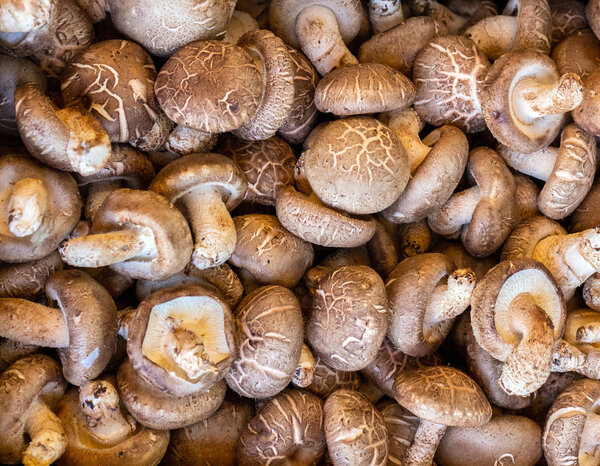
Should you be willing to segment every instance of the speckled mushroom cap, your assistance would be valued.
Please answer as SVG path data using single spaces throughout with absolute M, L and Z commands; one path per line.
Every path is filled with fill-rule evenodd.
M 82 202 L 75 181 L 70 174 L 58 171 L 44 166 L 29 158 L 11 154 L 0 157 L 0 197 L 2 205 L 7 209 L 13 186 L 21 180 L 26 179 L 40 180 L 46 193 L 47 201 L 46 210 L 41 220 L 41 224 L 33 234 L 21 237 L 14 236 L 8 229 L 11 213 L 6 210 L 0 221 L 0 260 L 8 262 L 25 262 L 42 258 L 57 248 L 59 244 L 75 226 L 79 220 Z
M 436 129 L 425 138 L 425 144 L 431 147 L 426 157 L 413 173 L 404 191 L 382 214 L 387 220 L 396 223 L 412 223 L 422 220 L 439 209 L 450 197 L 460 181 L 467 163 L 469 152 L 469 144 L 461 130 L 454 126 L 446 125 Z
M 156 71 L 150 55 L 137 44 L 124 40 L 109 40 L 94 44 L 68 63 L 62 74 L 61 83 L 62 96 L 67 106 L 82 105 L 96 117 L 107 131 L 112 142 L 127 142 L 138 139 L 151 130 L 158 117 L 159 110 L 154 94 L 154 84 L 156 77 Z
M 577 74 L 583 79 L 587 78 L 597 68 L 600 61 L 600 42 L 590 29 L 582 29 L 574 32 L 566 37 L 554 47 L 551 55 L 557 66 L 559 73 L 563 74 L 569 72 Z
M 489 62 L 470 39 L 460 36 L 446 36 L 435 38 L 419 52 L 414 63 L 413 78 L 417 92 L 414 106 L 419 116 L 427 122 L 437 127 L 446 124 L 453 124 L 467 133 L 481 131 L 485 126 L 478 94 L 479 88 L 490 66 Z
M 500 464 L 504 461 L 508 461 L 516 466 L 528 466 L 536 463 L 542 456 L 541 439 L 541 428 L 532 420 L 524 416 L 508 415 L 496 415 L 486 424 L 476 427 L 449 427 L 438 446 L 435 458 L 438 464 L 446 466 L 476 466 L 484 464 Z
M 585 198 L 571 216 L 570 221 L 569 231 L 574 232 L 578 232 L 593 228 L 600 224 L 600 208 L 598 207 L 600 204 L 600 180 L 593 184 Z
M 193 41 L 205 39 L 221 38 L 225 33 L 235 6 L 235 0 L 210 0 L 199 3 L 194 0 L 176 0 L 163 5 L 150 0 L 106 0 L 112 22 L 115 28 L 140 44 L 153 55 L 167 57 L 171 55 L 178 49 Z
M 492 409 L 480 387 L 470 378 L 462 372 L 452 367 L 442 366 L 433 366 L 418 369 L 400 374 L 396 379 L 394 386 L 395 398 L 398 403 L 421 419 L 434 423 L 449 426 L 476 426 L 484 424 L 489 421 L 492 415 Z
M 303 390 L 293 389 L 287 389 L 267 402 L 245 427 L 241 434 L 238 446 L 237 461 L 240 466 L 261 465 L 279 461 L 294 462 L 301 464 L 316 464 L 324 454 L 326 445 L 323 424 L 323 401 L 316 396 Z
M 333 392 L 339 389 L 358 390 L 360 383 L 360 378 L 358 373 L 353 371 L 341 371 L 330 367 L 318 357 L 316 358 L 313 381 L 306 389 L 324 399 L 328 398 Z
M 293 150 L 284 140 L 277 136 L 263 140 L 251 142 L 246 142 L 229 135 L 221 141 L 217 149 L 221 153 L 232 158 L 245 174 L 248 185 L 244 200 L 251 202 L 266 205 L 274 205 L 278 192 L 281 187 L 294 184 L 294 170 L 296 159 Z
M 316 355 L 333 368 L 347 371 L 358 370 L 367 366 L 375 357 L 384 339 L 388 324 L 388 301 L 383 281 L 372 268 L 362 265 L 348 265 L 333 270 L 321 279 L 313 297 L 309 320 L 306 325 L 306 337 Z
M 93 437 L 88 430 L 87 420 L 81 408 L 78 389 L 71 389 L 60 401 L 56 408 L 57 414 L 63 424 L 68 441 L 68 446 L 63 456 L 57 461 L 57 465 L 73 465 L 82 463 L 98 465 L 120 465 L 143 466 L 151 464 L 157 464 L 163 456 L 169 443 L 169 432 L 165 430 L 155 430 L 137 426 L 122 440 L 115 444 L 101 442 Z
M 553 26 L 551 39 L 554 46 L 566 37 L 577 31 L 589 28 L 585 13 L 585 2 L 578 0 L 549 0 L 551 11 L 552 24 Z
M 118 388 L 121 399 L 128 411 L 137 422 L 146 427 L 159 430 L 168 430 L 181 428 L 195 423 L 210 417 L 220 406 L 225 396 L 227 386 L 222 379 L 205 392 L 179 397 L 171 396 L 166 394 L 140 377 L 138 372 L 134 369 L 130 361 L 126 360 L 119 368 L 117 375 Z
M 167 278 L 183 270 L 189 261 L 192 249 L 192 240 L 190 231 L 186 221 L 182 214 L 163 197 L 151 191 L 134 190 L 123 188 L 115 191 L 108 196 L 96 214 L 92 227 L 92 234 L 107 233 L 126 226 L 147 227 L 152 231 L 157 252 L 156 257 L 151 260 L 133 259 L 113 264 L 110 267 L 120 274 L 134 278 L 152 279 L 157 280 Z
M 129 326 L 127 341 L 127 352 L 132 366 L 146 382 L 155 386 L 157 390 L 173 396 L 180 397 L 202 393 L 209 389 L 222 379 L 231 366 L 237 355 L 233 317 L 228 306 L 216 292 L 199 285 L 183 285 L 157 291 L 148 296 L 140 303 Z M 199 355 L 195 348 L 200 348 Z
M 0 264 L 0 298 L 14 297 L 26 299 L 33 299 L 39 295 L 45 288 L 46 281 L 50 275 L 54 272 L 62 269 L 63 265 L 58 251 L 53 251 L 52 253 L 40 259 L 34 261 L 17 264 Z
M 577 464 L 593 464 L 599 460 L 596 450 L 598 430 L 597 413 L 598 400 L 600 396 L 600 382 L 596 380 L 584 379 L 574 382 L 557 397 L 549 411 L 547 416 L 542 438 L 542 445 L 546 461 L 551 466 L 556 466 L 570 462 Z
M 567 231 L 557 222 L 546 217 L 539 215 L 525 220 L 515 227 L 505 242 L 501 254 L 501 260 L 513 260 L 521 258 L 531 258 L 535 248 L 539 242 L 548 237 L 558 235 L 566 235 Z
M 411 105 L 415 97 L 415 88 L 411 81 L 401 73 L 388 66 L 376 63 L 364 63 L 341 67 L 332 71 L 320 81 L 316 89 L 314 100 L 317 109 L 322 112 L 342 116 L 376 113 L 403 108 Z
M 367 214 L 380 211 L 389 206 L 402 192 L 408 182 L 409 172 L 405 150 L 397 136 L 385 125 L 371 117 L 357 116 L 331 122 L 320 128 L 307 144 L 303 153 L 305 173 L 312 189 L 322 202 L 329 206 L 356 214 Z
M 210 133 L 218 133 L 227 132 L 240 127 L 249 121 L 259 106 L 262 90 L 262 75 L 258 65 L 254 60 L 250 52 L 238 46 L 218 41 L 197 41 L 187 45 L 176 51 L 161 69 L 156 80 L 155 88 L 156 96 L 161 107 L 168 117 L 178 124 L 194 129 Z
M 0 375 L 0 406 L 3 414 L 0 418 L 0 461 L 6 464 L 19 464 L 22 460 L 22 454 L 26 447 L 26 425 L 31 405 L 35 404 L 38 398 L 53 407 L 63 395 L 66 389 L 66 384 L 62 376 L 59 364 L 49 357 L 41 354 L 34 354 L 19 359 Z
M 313 263 L 313 252 L 312 245 L 292 234 L 284 228 L 274 215 L 250 214 L 233 218 L 237 234 L 237 243 L 229 262 L 236 267 L 246 269 L 259 283 L 274 284 L 291 287 L 297 284 L 308 267 Z
M 283 390 L 291 381 L 301 355 L 303 340 L 303 320 L 299 302 L 291 291 L 280 286 L 265 286 L 255 290 L 244 298 L 235 311 L 235 321 L 238 350 L 238 355 L 225 379 L 229 387 L 242 396 L 261 399 L 273 396 Z
M 361 466 L 372 465 L 386 465 L 388 458 L 388 433 L 382 415 L 362 393 L 353 390 L 341 389 L 328 396 L 324 406 L 324 426 L 328 452 L 333 464 L 337 466 L 350 463 Z

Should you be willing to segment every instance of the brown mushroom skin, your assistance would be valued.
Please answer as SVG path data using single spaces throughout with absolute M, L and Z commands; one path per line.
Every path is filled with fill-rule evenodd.
M 334 392 L 339 389 L 358 390 L 360 383 L 360 378 L 357 372 L 349 371 L 342 371 L 334 369 L 325 364 L 320 358 L 316 357 L 316 361 L 314 369 L 314 373 L 313 382 L 306 389 L 324 399 L 325 399 Z
M 0 264 L 0 298 L 13 297 L 28 299 L 34 299 L 44 290 L 47 279 L 54 272 L 62 269 L 63 265 L 58 252 L 54 251 L 48 255 L 38 260 L 19 264 Z

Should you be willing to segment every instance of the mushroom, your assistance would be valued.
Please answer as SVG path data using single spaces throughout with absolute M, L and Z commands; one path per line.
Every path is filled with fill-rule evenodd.
M 181 156 L 189 155 L 195 153 L 209 152 L 216 144 L 218 139 L 218 135 L 204 132 L 189 128 L 182 125 L 177 125 L 169 134 L 164 144 L 164 149 L 171 153 Z
M 307 344 L 303 344 L 300 358 L 293 377 L 292 382 L 296 387 L 304 388 L 312 384 L 314 376 L 316 360 Z
M 123 188 L 110 193 L 95 215 L 92 226 L 92 234 L 68 240 L 62 244 L 59 251 L 64 262 L 77 267 L 96 267 L 109 266 L 115 271 L 127 277 L 158 280 L 167 278 L 183 270 L 189 260 L 192 250 L 192 238 L 187 222 L 181 213 L 163 197 L 151 191 L 134 190 Z
M 517 219 L 517 209 L 514 177 L 500 156 L 494 151 L 486 147 L 479 147 L 470 152 L 467 167 L 467 175 L 474 185 L 466 190 L 453 194 L 439 210 L 428 217 L 428 225 L 434 232 L 453 239 L 460 237 L 468 253 L 476 257 L 487 257 L 498 249 L 510 233 Z
M 358 370 L 367 366 L 375 357 L 384 339 L 388 324 L 388 301 L 383 281 L 372 268 L 362 265 L 348 265 L 336 269 L 330 272 L 321 279 L 313 297 L 309 320 L 306 324 L 306 337 L 316 355 L 332 368 L 347 371 Z
M 151 183 L 149 189 L 163 196 L 173 203 L 181 202 L 187 211 L 195 238 L 195 244 L 191 259 L 198 269 L 204 269 L 220 265 L 230 258 L 236 244 L 236 234 L 235 227 L 228 211 L 233 209 L 243 200 L 247 187 L 246 178 L 240 167 L 230 159 L 220 154 L 206 153 L 208 154 L 192 154 L 173 161 L 160 171 Z
M 374 34 L 378 34 L 386 31 L 404 22 L 403 6 L 401 0 L 369 0 L 368 8 L 369 18 Z
M 579 232 L 596 227 L 600 224 L 600 210 L 597 206 L 600 201 L 600 180 L 593 184 L 584 199 L 570 217 L 570 226 L 569 230 L 572 232 Z
M 494 62 L 481 85 L 479 91 L 481 105 L 486 124 L 493 135 L 499 142 L 514 150 L 529 154 L 548 146 L 556 137 L 563 127 L 566 113 L 576 108 L 584 97 L 583 84 L 578 74 L 568 73 L 560 75 L 553 60 L 543 53 L 527 49 L 507 53 Z
M 456 317 L 466 310 L 469 305 L 476 280 L 474 272 L 470 269 L 456 269 L 451 259 L 442 254 L 426 253 L 407 258 L 399 263 L 386 280 L 386 290 L 389 298 L 390 314 L 387 336 L 395 347 L 410 356 L 421 357 L 430 355 L 436 351 L 450 331 Z
M 579 127 L 595 136 L 600 135 L 600 127 L 597 122 L 600 102 L 597 98 L 597 95 L 600 83 L 600 71 L 596 67 L 593 72 L 587 76 L 583 82 L 583 96 L 580 105 L 572 111 L 572 115 L 575 122 Z
M 280 392 L 291 382 L 301 356 L 303 343 L 303 320 L 299 302 L 291 291 L 280 286 L 272 285 L 259 288 L 246 295 L 235 311 L 235 321 L 237 341 L 237 357 L 225 378 L 229 387 L 237 393 L 243 396 L 262 399 L 273 396 Z
M 166 451 L 169 441 L 169 432 L 150 429 L 138 425 L 123 408 L 116 387 L 114 377 L 86 382 L 77 389 L 70 390 L 61 400 L 56 409 L 58 417 L 62 421 L 68 440 L 68 444 L 65 453 L 58 461 L 58 465 L 75 465 L 84 463 L 90 465 L 123 465 L 140 466 L 158 463 Z
M 293 235 L 282 226 L 275 216 L 258 214 L 252 214 L 234 217 L 234 224 L 236 228 L 237 238 L 236 246 L 229 260 L 233 266 L 246 270 L 258 283 L 267 284 L 274 284 L 293 288 L 313 261 L 313 252 L 312 245 Z
M 536 463 L 542 457 L 541 434 L 541 428 L 533 421 L 527 417 L 507 414 L 493 415 L 489 422 L 477 427 L 449 427 L 440 442 L 434 458 L 440 465 L 449 466 L 477 466 L 483 464 L 502 464 L 502 462 L 507 461 L 516 466 L 528 466 Z
M 427 252 L 431 246 L 432 238 L 432 233 L 426 221 L 419 221 L 419 222 L 400 224 L 398 227 L 399 237 L 400 235 L 399 253 L 400 257 L 404 258 L 409 257 Z
M 275 462 L 291 463 L 300 465 L 317 464 L 325 451 L 325 437 L 323 427 L 323 401 L 313 394 L 297 389 L 287 389 L 267 402 L 248 423 L 243 430 L 240 437 L 237 450 L 237 464 L 243 466 L 268 464 Z
M 600 37 L 600 1 L 596 0 L 591 0 L 587 2 L 585 9 L 585 16 L 590 27 L 593 31 L 596 37 Z
M 593 380 L 583 379 L 574 382 L 556 398 L 547 416 L 542 438 L 542 442 L 545 458 L 549 466 L 556 466 L 569 463 L 582 465 L 597 463 L 600 458 L 598 454 L 598 416 L 597 407 L 600 394 L 600 382 Z
M 514 259 L 503 261 L 489 271 L 486 275 L 476 286 L 471 299 L 471 318 L 474 336 L 478 344 L 494 358 L 505 363 L 498 381 L 505 393 L 526 396 L 540 388 L 549 376 L 552 366 L 553 351 L 564 330 L 566 308 L 559 287 L 545 267 L 538 262 L 530 259 Z
M 44 166 L 29 158 L 11 154 L 0 157 L 0 198 L 4 211 L 0 220 L 2 227 L 0 234 L 0 260 L 7 262 L 26 262 L 39 259 L 50 254 L 75 226 L 79 219 L 81 208 L 81 201 L 75 181 L 69 174 L 60 172 Z
M 335 466 L 345 465 L 351 460 L 354 465 L 360 466 L 373 465 L 386 465 L 388 458 L 388 434 L 383 417 L 380 413 L 362 393 L 353 390 L 341 389 L 331 394 L 327 399 L 324 405 L 324 428 L 329 456 Z
M 456 267 L 461 269 L 470 268 L 475 273 L 477 281 L 481 279 L 491 268 L 497 264 L 497 260 L 493 256 L 482 259 L 471 256 L 466 250 L 461 242 L 443 240 L 438 242 L 431 252 L 434 252 L 443 254 L 450 258 L 454 263 Z
M 0 298 L 0 336 L 23 343 L 47 347 L 58 348 L 64 375 L 67 381 L 75 385 L 80 385 L 87 380 L 97 377 L 105 368 L 113 354 L 116 342 L 117 326 L 116 307 L 112 298 L 102 286 L 85 273 L 77 270 L 64 270 L 56 272 L 49 277 L 46 284 L 46 294 L 49 301 L 58 303 L 60 309 L 49 307 L 19 298 Z
M 516 185 L 517 209 L 517 215 L 518 223 L 522 222 L 522 221 L 539 214 L 537 204 L 540 190 L 533 180 L 532 180 L 527 176 L 520 173 L 513 173 Z
M 13 298 L 34 299 L 44 290 L 47 279 L 53 273 L 62 269 L 63 264 L 57 251 L 55 251 L 40 259 L 19 264 L 0 264 L 0 298 Z
M 435 0 L 415 0 L 413 3 L 413 12 L 417 15 L 425 14 L 433 18 L 447 28 L 449 34 L 453 35 L 461 33 L 468 26 L 484 18 L 498 14 L 496 3 L 490 0 L 476 1 L 468 1 L 460 0 L 451 2 L 446 6 Z
M 312 383 L 306 389 L 326 400 L 333 392 L 340 389 L 358 390 L 361 382 L 357 372 L 349 371 L 341 371 L 330 367 L 317 356 L 314 368 L 314 375 Z
M 492 409 L 484 394 L 476 383 L 462 372 L 452 367 L 440 366 L 433 366 L 402 373 L 396 379 L 394 386 L 394 397 L 397 402 L 420 419 L 420 423 L 412 443 L 406 452 L 404 459 L 404 464 L 417 465 L 426 465 L 431 464 L 438 445 L 448 426 L 475 427 L 487 423 L 492 415 Z
M 157 291 L 146 297 L 139 305 L 129 325 L 127 336 L 127 352 L 132 366 L 142 379 L 168 395 L 182 397 L 204 392 L 209 389 L 225 376 L 237 356 L 233 317 L 229 308 L 219 295 L 209 289 L 199 285 L 183 285 Z
M 256 19 L 246 12 L 236 9 L 232 13 L 227 29 L 223 38 L 223 41 L 228 43 L 235 44 L 244 33 L 258 29 L 259 29 Z
M 588 24 L 585 13 L 585 3 L 578 0 L 549 0 L 551 11 L 552 23 L 553 27 L 552 34 L 552 44 L 555 45 L 561 41 L 566 37 L 580 30 L 587 28 Z
M 39 346 L 35 345 L 24 344 L 20 342 L 4 338 L 0 338 L 0 371 L 4 371 L 11 365 L 19 359 L 37 352 L 39 350 Z
M 551 55 L 556 64 L 560 74 L 573 73 L 578 74 L 583 81 L 600 66 L 600 42 L 590 29 L 583 29 L 572 33 L 566 37 L 554 47 Z
M 382 214 L 388 221 L 396 223 L 412 223 L 420 221 L 437 211 L 448 200 L 459 183 L 467 163 L 469 152 L 469 144 L 461 130 L 453 126 L 446 125 L 434 130 L 422 141 L 419 136 L 421 121 L 413 109 L 390 112 L 383 120 L 398 136 L 407 153 L 411 174 L 410 180 L 402 193 Z
M 3 414 L 0 418 L 0 461 L 5 464 L 45 465 L 50 465 L 63 454 L 67 445 L 67 438 L 61 421 L 51 410 L 63 395 L 66 389 L 66 384 L 61 374 L 59 365 L 49 357 L 38 353 L 19 359 L 0 375 L 0 408 Z
M 128 142 L 138 139 L 151 130 L 158 117 L 159 109 L 154 96 L 154 82 L 156 78 L 156 71 L 150 55 L 141 47 L 135 43 L 124 40 L 108 40 L 94 44 L 70 61 L 62 73 L 61 86 L 62 96 L 67 107 L 81 105 L 97 118 L 106 130 L 112 142 Z
M 398 262 L 398 257 L 394 238 L 390 235 L 381 221 L 377 221 L 374 234 L 366 245 L 371 265 L 376 272 L 385 280 L 396 266 Z
M 388 433 L 388 465 L 402 465 L 402 462 L 408 448 L 412 442 L 419 425 L 419 419 L 393 400 L 386 399 L 376 405 L 376 409 L 381 413 Z
M 422 48 L 416 58 L 413 69 L 413 78 L 417 92 L 414 107 L 420 117 L 427 122 L 437 127 L 446 124 L 454 125 L 468 133 L 481 131 L 486 127 L 480 102 L 479 91 L 490 65 L 487 59 L 470 39 L 460 36 L 444 36 L 433 39 L 429 44 Z
M 583 297 L 587 306 L 595 311 L 600 311 L 600 273 L 596 272 L 587 279 L 583 287 L 582 292 Z

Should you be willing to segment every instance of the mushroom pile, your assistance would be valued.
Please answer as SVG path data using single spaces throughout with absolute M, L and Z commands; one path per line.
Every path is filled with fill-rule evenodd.
M 51 465 L 267 465 L 402 466 L 600 465 L 600 175 L 600 0 L 0 0 L 0 464 Z

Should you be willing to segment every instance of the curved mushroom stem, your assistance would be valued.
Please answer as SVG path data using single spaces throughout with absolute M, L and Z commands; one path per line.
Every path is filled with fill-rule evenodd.
M 431 466 L 438 445 L 446 430 L 446 426 L 424 420 L 421 420 L 418 428 L 416 432 L 412 443 L 406 452 L 402 464 L 409 466 Z
M 23 237 L 31 235 L 37 231 L 41 224 L 47 209 L 47 191 L 42 181 L 38 179 L 28 178 L 24 178 L 15 183 L 12 188 L 7 202 L 8 222 L 8 227 L 11 233 L 18 237 Z
M 341 35 L 335 14 L 328 8 L 317 4 L 303 9 L 296 19 L 296 33 L 303 51 L 321 75 L 325 75 L 335 68 L 358 63 L 358 61 L 347 48 Z
M 118 392 L 110 382 L 103 380 L 87 381 L 79 387 L 79 397 L 81 409 L 87 425 L 89 434 L 100 443 L 108 445 L 115 445 L 127 438 L 134 430 L 136 426 L 134 421 L 131 423 L 126 419 L 120 409 Z
M 427 305 L 425 316 L 425 324 L 434 325 L 441 321 L 455 318 L 463 312 L 470 304 L 471 295 L 476 283 L 476 277 L 474 272 L 470 268 L 458 269 L 448 276 L 447 284 L 436 286 Z
M 583 289 L 583 297 L 586 304 L 589 308 L 596 311 L 600 311 L 600 273 L 596 272 L 586 280 Z
M 217 266 L 227 261 L 235 249 L 237 236 L 233 221 L 220 193 L 215 189 L 197 190 L 185 196 L 184 201 L 188 211 L 195 241 L 192 257 L 192 261 L 195 267 L 201 270 Z
M 380 221 L 377 221 L 374 235 L 366 244 L 367 249 L 372 268 L 385 280 L 389 274 L 393 271 L 398 262 L 398 258 L 394 240 Z
M 429 216 L 428 221 L 429 227 L 435 232 L 449 238 L 458 238 L 460 234 L 462 226 L 470 222 L 474 211 L 481 198 L 480 188 L 477 185 L 470 188 L 452 195 L 439 211 Z
M 294 373 L 292 381 L 293 384 L 299 387 L 307 387 L 313 383 L 316 361 L 312 353 L 306 344 L 303 343 L 301 355 L 298 365 Z
M 175 362 L 187 375 L 191 379 L 195 379 L 203 373 L 210 371 L 217 372 L 217 369 L 212 362 L 209 355 L 205 352 L 205 348 L 202 337 L 196 333 L 181 326 L 181 322 L 176 321 L 173 317 L 169 317 L 164 321 L 167 327 L 168 335 L 165 340 L 165 344 L 170 352 L 172 357 Z
M 562 339 L 557 343 L 552 356 L 552 372 L 561 372 L 578 371 L 585 363 L 586 355 L 573 345 L 569 343 L 566 340 Z
M 549 115 L 563 114 L 574 109 L 581 103 L 583 96 L 583 84 L 580 77 L 574 73 L 564 73 L 556 83 L 550 84 L 541 83 L 535 78 L 527 78 L 523 79 L 515 85 L 512 98 L 514 107 L 519 109 L 521 114 L 526 119 L 532 120 Z
M 581 436 L 579 448 L 579 456 L 593 460 L 588 463 L 582 462 L 578 464 L 595 464 L 598 460 L 598 447 L 600 444 L 600 415 L 595 412 L 591 411 L 587 416 Z
M 61 310 L 42 305 L 22 299 L 14 298 L 1 298 L 0 303 L 0 336 L 23 343 L 45 347 L 62 348 L 67 347 L 69 343 L 69 337 L 67 325 L 63 314 Z
M 55 461 L 65 452 L 67 445 L 67 438 L 60 419 L 56 416 L 45 402 L 37 398 L 30 407 L 28 416 L 25 422 L 25 430 L 32 439 L 23 454 L 22 462 L 26 466 L 35 466 L 50 465 Z
M 132 321 L 135 314 L 136 309 L 128 308 L 123 311 L 119 311 L 118 322 L 118 334 L 125 340 L 127 340 L 128 336 L 129 327 Z
M 431 150 L 429 146 L 421 141 L 419 134 L 424 127 L 424 123 L 413 108 L 411 107 L 404 109 L 391 111 L 381 116 L 381 119 L 399 138 L 406 152 L 411 172 L 412 174 L 422 162 Z
M 399 225 L 398 230 L 400 238 L 399 247 L 399 252 L 400 256 L 405 258 L 424 253 L 430 248 L 432 239 L 431 231 L 426 221 L 423 220 L 418 222 Z
M 377 34 L 384 32 L 400 24 L 404 21 L 404 18 L 401 0 L 369 0 L 369 19 L 374 33 Z
M 522 334 L 522 339 L 506 360 L 498 383 L 505 392 L 511 395 L 527 396 L 542 386 L 547 379 L 552 369 L 552 357 L 555 344 L 553 327 L 552 322 L 546 312 L 537 305 L 529 293 L 521 293 L 513 299 L 510 305 L 510 312 L 512 316 L 512 326 L 515 334 Z
M 121 187 L 121 182 L 118 180 L 107 180 L 95 182 L 88 187 L 88 193 L 84 210 L 85 218 L 92 221 L 96 213 L 106 198 L 113 192 Z
M 517 171 L 543 181 L 547 181 L 552 173 L 559 154 L 559 148 L 550 146 L 535 152 L 529 154 L 525 154 L 511 149 L 506 146 L 500 144 L 498 147 L 498 152 L 509 166 Z

